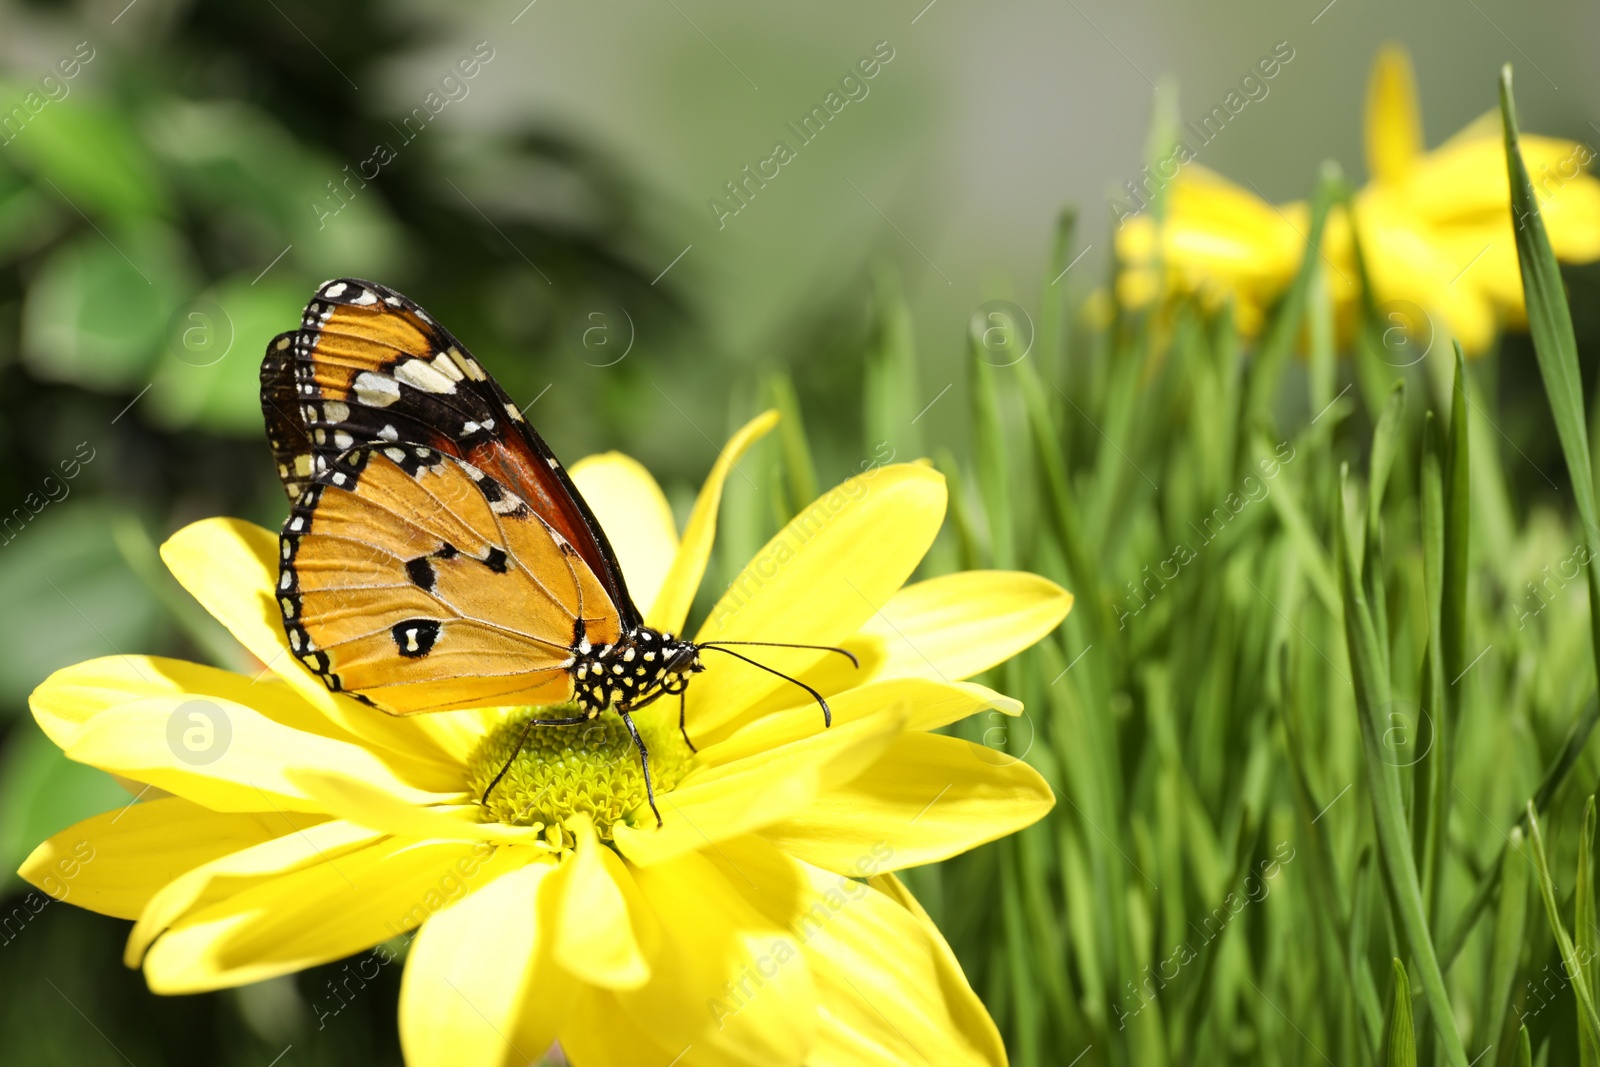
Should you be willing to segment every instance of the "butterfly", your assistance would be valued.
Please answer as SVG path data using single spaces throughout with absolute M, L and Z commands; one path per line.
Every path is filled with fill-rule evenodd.
M 664 696 L 679 696 L 679 728 L 688 747 L 684 695 L 707 650 L 718 651 L 791 681 L 814 697 L 831 726 L 829 705 L 817 690 L 724 645 L 813 648 L 856 658 L 845 649 L 760 641 L 695 642 L 648 626 L 630 596 L 614 551 L 569 474 L 513 401 L 466 348 L 418 305 L 385 286 L 358 279 L 339 279 L 321 285 L 303 312 L 300 327 L 270 340 L 261 368 L 261 401 L 268 439 L 291 509 L 281 529 L 278 601 L 291 651 L 329 687 L 394 716 L 484 706 L 577 704 L 580 715 L 528 720 L 514 754 L 483 793 L 485 803 L 535 726 L 573 726 L 612 710 L 622 718 L 638 751 L 650 805 L 659 825 L 646 747 L 630 714 Z

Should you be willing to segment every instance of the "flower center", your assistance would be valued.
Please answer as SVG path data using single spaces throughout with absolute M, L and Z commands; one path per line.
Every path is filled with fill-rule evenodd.
M 567 816 L 580 812 L 591 815 L 600 839 L 611 840 L 613 824 L 648 800 L 638 752 L 620 716 L 609 711 L 590 721 L 567 726 L 527 726 L 529 718 L 551 719 L 583 714 L 576 704 L 519 708 L 484 737 L 467 762 L 467 788 L 479 798 L 503 767 L 508 767 L 484 805 L 493 821 L 514 825 L 560 828 Z M 683 777 L 691 754 L 678 733 L 675 717 L 638 712 L 633 719 L 650 754 L 652 778 L 657 800 Z M 528 735 L 513 759 L 513 751 L 526 728 Z

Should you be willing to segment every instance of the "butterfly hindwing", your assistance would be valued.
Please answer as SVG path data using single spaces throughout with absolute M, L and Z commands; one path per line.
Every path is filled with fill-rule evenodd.
M 417 305 L 385 286 L 355 278 L 325 283 L 305 309 L 300 330 L 292 335 L 296 409 L 310 448 L 312 469 L 325 470 L 346 449 L 405 441 L 423 444 L 465 461 L 504 483 L 575 548 L 604 586 L 619 616 L 629 625 L 640 622 L 615 557 L 593 515 L 552 452 L 505 393 L 464 346 Z
M 330 686 L 397 714 L 494 704 L 559 702 L 572 696 L 571 648 L 580 634 L 596 644 L 617 640 L 617 621 L 606 590 L 573 546 L 506 486 L 472 466 L 425 445 L 401 442 L 349 450 L 328 461 L 296 503 L 283 530 L 280 602 L 293 651 Z
M 301 417 L 301 406 L 297 399 L 295 344 L 297 332 L 288 332 L 275 337 L 269 344 L 260 371 L 260 399 L 268 438 L 280 480 L 291 501 L 297 499 L 307 486 L 314 469 L 314 450 L 310 433 Z

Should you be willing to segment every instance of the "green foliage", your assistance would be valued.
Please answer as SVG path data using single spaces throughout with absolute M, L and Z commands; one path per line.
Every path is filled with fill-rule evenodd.
M 1010 841 L 906 877 L 942 924 L 1021 1064 L 1485 1063 L 1592 1062 L 1596 942 L 1593 801 L 1578 790 L 1597 776 L 1591 611 L 1578 574 L 1592 570 L 1587 424 L 1560 282 L 1525 189 L 1519 235 L 1533 331 L 1556 429 L 1572 472 L 1570 508 L 1552 495 L 1499 428 L 1494 358 L 1471 366 L 1441 345 L 1426 364 L 1399 371 L 1369 357 L 1371 321 L 1342 336 L 1320 303 L 1313 253 L 1253 355 L 1233 334 L 1229 313 L 1177 300 L 1081 333 L 1014 365 L 989 358 L 972 328 L 970 460 L 940 463 L 953 475 L 949 565 L 1024 566 L 1058 579 L 1078 596 L 1063 629 L 985 681 L 1025 700 L 1027 716 L 992 745 L 1036 765 L 1061 798 L 1045 822 Z M 1313 232 L 1343 184 L 1328 171 L 1313 201 Z M 1071 259 L 1070 222 L 1053 254 L 1054 272 Z M 1545 924 L 1529 914 L 1531 892 L 1541 895 Z M 1576 881 L 1558 885 L 1551 872 L 1576 869 Z M 1521 163 L 1508 133 L 1514 188 Z

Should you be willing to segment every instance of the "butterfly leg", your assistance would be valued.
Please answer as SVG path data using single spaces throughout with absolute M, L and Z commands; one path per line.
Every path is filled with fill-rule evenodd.
M 507 773 L 522 749 L 533 727 L 538 726 L 558 726 L 573 725 L 589 721 L 586 716 L 545 720 L 531 719 L 525 724 L 517 744 L 505 763 L 484 791 L 480 803 L 486 804 L 493 790 Z
M 679 719 L 680 733 L 691 752 L 698 753 L 697 748 L 687 734 L 685 722 L 686 706 L 686 690 L 680 690 L 679 694 L 680 700 L 680 714 Z
M 663 825 L 662 817 L 655 803 L 649 765 L 648 751 L 640 736 L 628 710 L 618 706 L 617 711 L 627 728 L 636 746 L 640 757 L 649 803 L 657 821 L 658 829 Z

